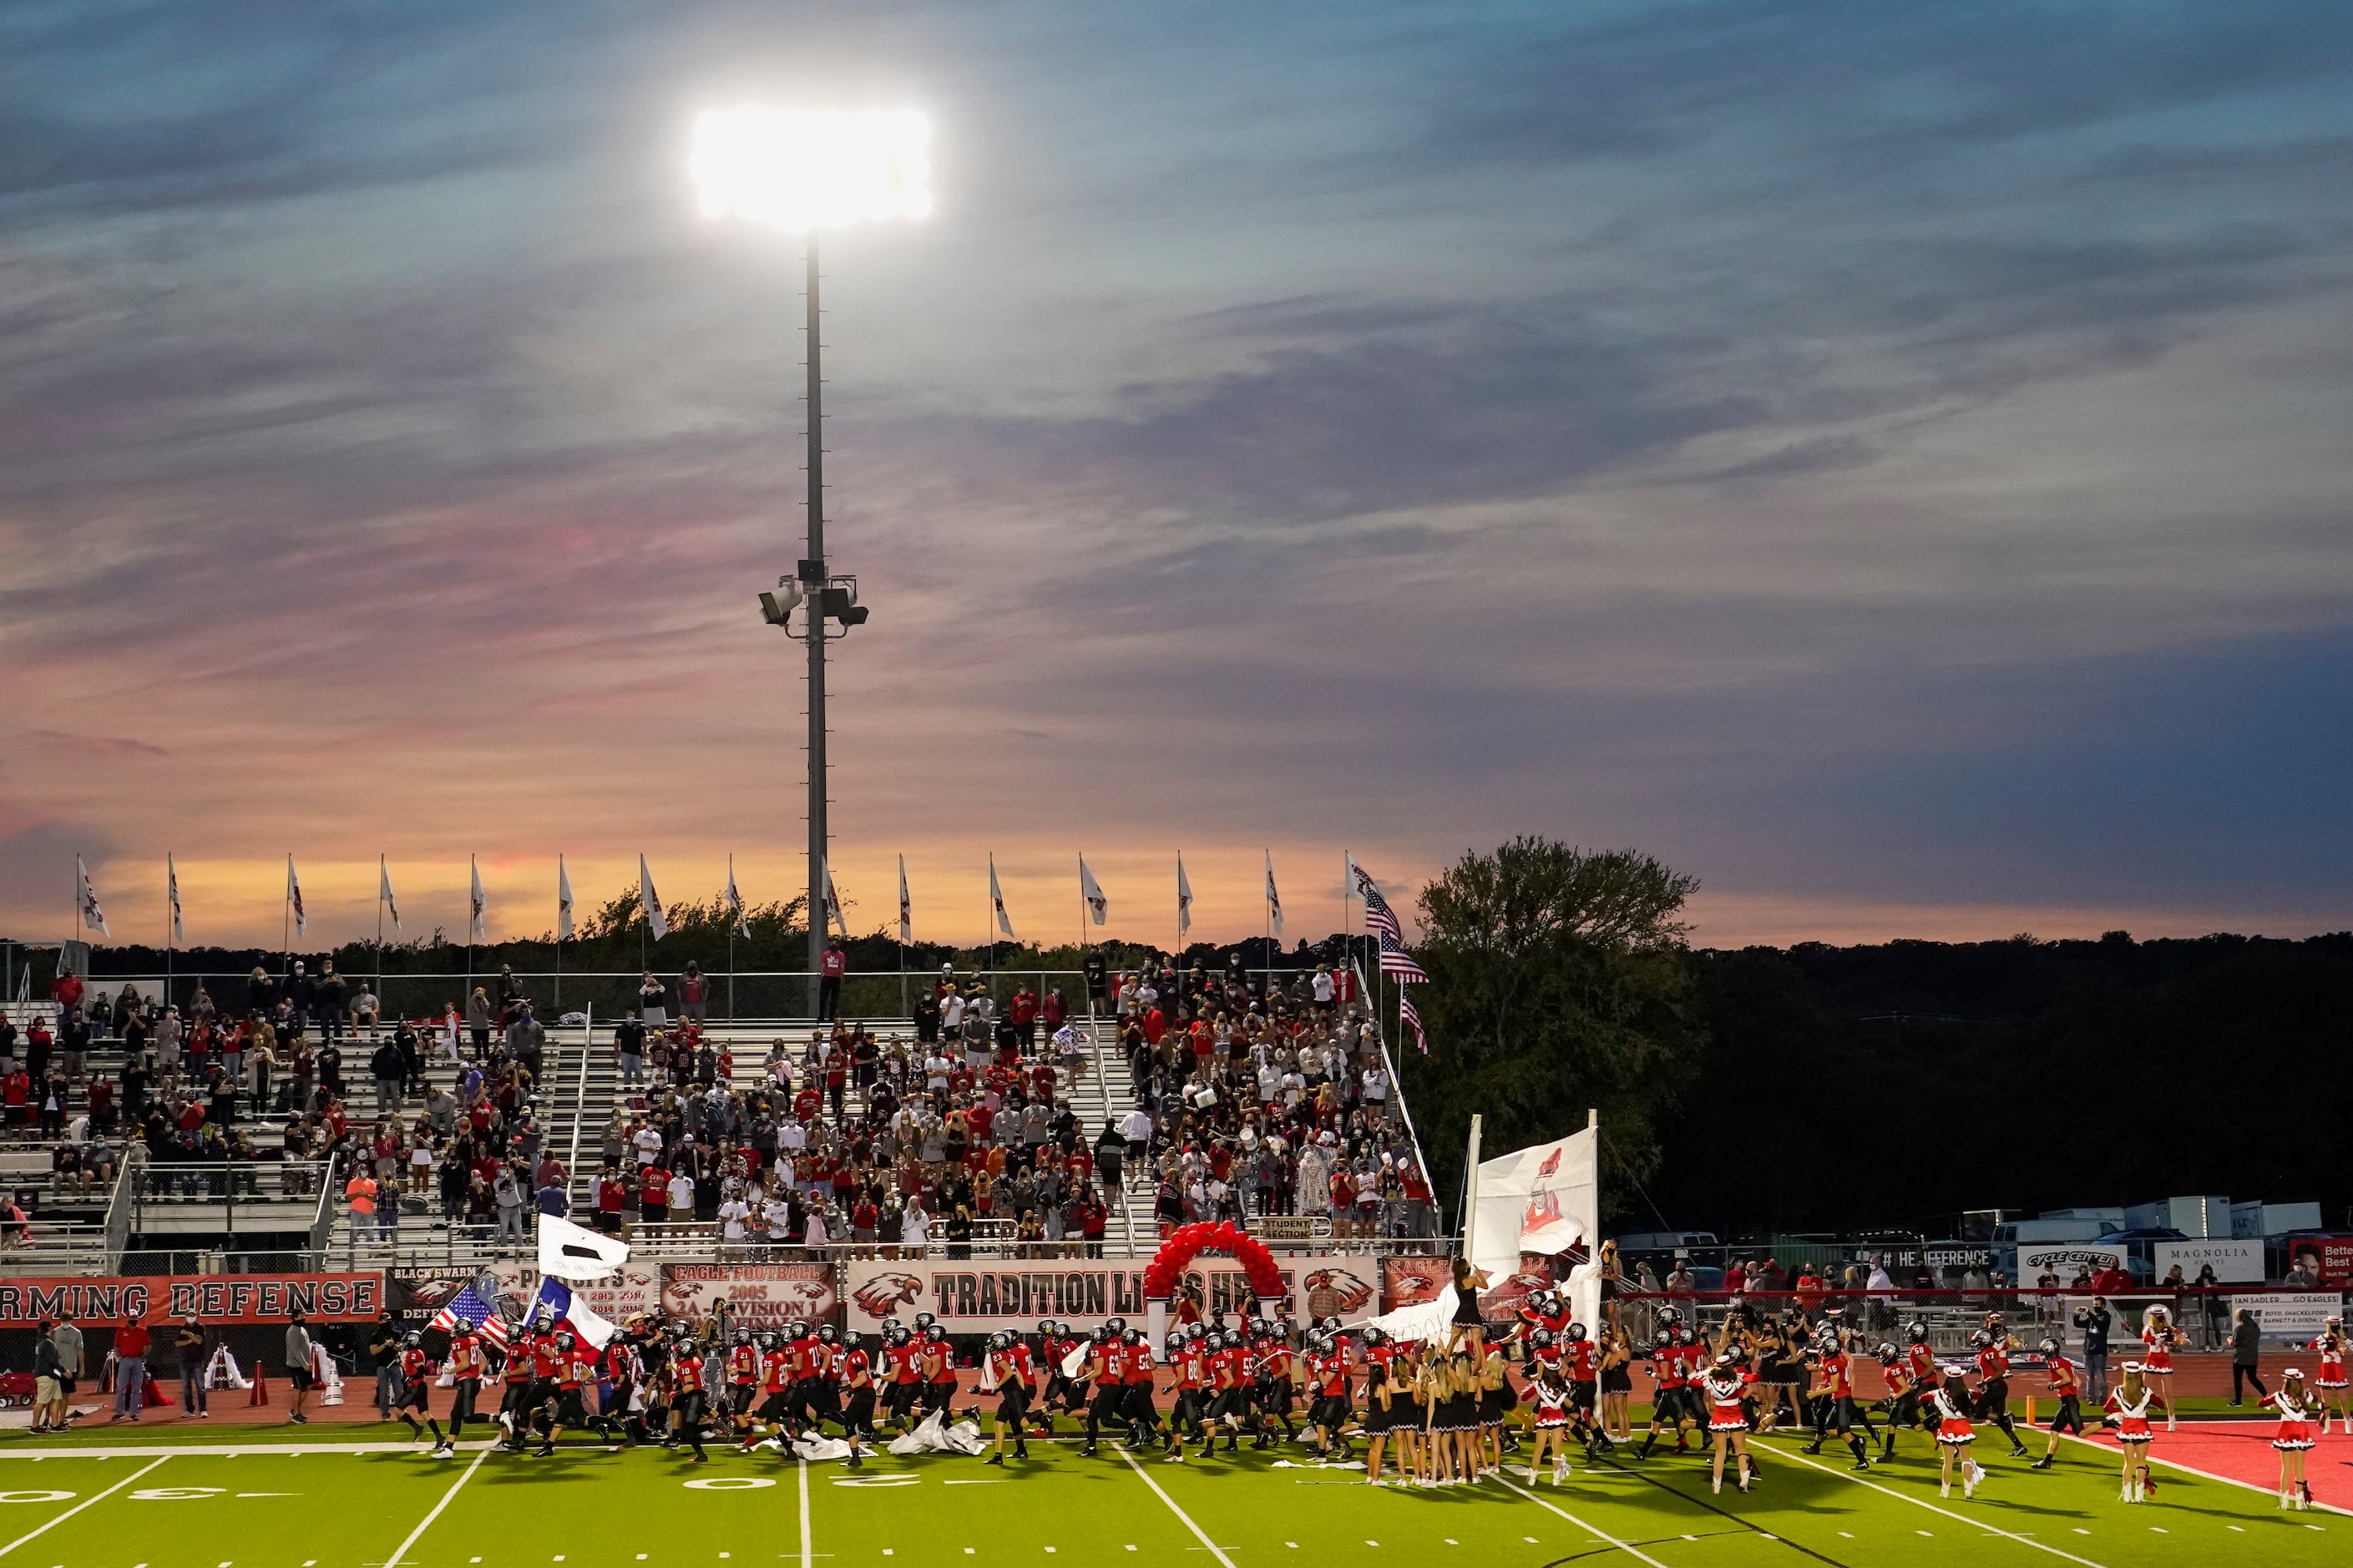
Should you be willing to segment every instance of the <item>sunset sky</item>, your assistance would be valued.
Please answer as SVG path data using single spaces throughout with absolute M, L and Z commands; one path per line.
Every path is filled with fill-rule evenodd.
M 1652 851 L 1701 879 L 1699 942 L 2332 931 L 2353 925 L 2353 6 L 2286 4 L 1720 4 L 942 5 L 14 0 L 0 27 L 0 935 L 54 942 L 85 854 L 120 938 L 161 940 L 164 854 L 177 854 L 193 942 L 276 941 L 285 854 L 301 861 L 317 941 L 372 931 L 377 853 L 390 855 L 411 929 L 460 928 L 468 853 L 481 855 L 496 936 L 548 930 L 559 851 L 586 900 L 631 880 L 641 851 L 673 900 L 715 892 L 730 850 L 751 899 L 786 897 L 802 877 L 799 650 L 760 621 L 753 596 L 801 554 L 799 243 L 696 215 L 684 154 L 696 111 L 745 101 L 921 108 L 935 128 L 935 214 L 827 244 L 829 553 L 873 610 L 835 659 L 836 871 L 861 931 L 892 918 L 893 856 L 906 855 L 923 937 L 977 941 L 992 849 L 1023 936 L 1074 936 L 1081 851 L 1110 893 L 1113 934 L 1166 942 L 1180 849 L 1211 940 L 1259 931 L 1261 853 L 1273 852 L 1294 936 L 1335 929 L 1344 847 L 1398 897 L 1461 850 L 1524 831 Z

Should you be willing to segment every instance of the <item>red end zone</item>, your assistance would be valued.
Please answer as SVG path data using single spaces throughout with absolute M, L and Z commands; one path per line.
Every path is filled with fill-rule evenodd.
M 2274 1420 L 2188 1422 L 2174 1431 L 2158 1430 L 2149 1451 L 2159 1470 L 2157 1480 L 2163 1485 L 2162 1468 L 2167 1463 L 2277 1494 L 2280 1454 L 2270 1446 L 2278 1426 Z M 2333 1431 L 2306 1454 L 2306 1474 L 2316 1503 L 2353 1512 L 2353 1437 Z M 2088 1440 L 2113 1451 L 2117 1447 L 2112 1433 L 2096 1429 Z

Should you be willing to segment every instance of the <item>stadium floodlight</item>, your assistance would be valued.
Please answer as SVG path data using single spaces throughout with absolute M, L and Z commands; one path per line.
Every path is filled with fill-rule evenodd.
M 704 113 L 696 123 L 690 167 L 706 217 L 739 216 L 796 234 L 865 221 L 923 217 L 931 210 L 928 121 L 917 111 L 899 110 L 842 111 L 744 107 Z
M 857 603 L 856 579 L 829 573 L 824 548 L 818 231 L 864 221 L 923 217 L 931 210 L 928 121 L 909 110 L 819 110 L 747 106 L 702 113 L 695 124 L 689 168 L 705 216 L 737 217 L 806 237 L 807 430 L 807 552 L 793 576 L 759 596 L 766 623 L 788 629 L 789 610 L 807 603 L 802 636 L 807 644 L 807 894 L 811 1013 L 818 1014 L 826 928 L 828 847 L 826 654 L 829 620 L 846 631 L 867 621 L 870 609 Z

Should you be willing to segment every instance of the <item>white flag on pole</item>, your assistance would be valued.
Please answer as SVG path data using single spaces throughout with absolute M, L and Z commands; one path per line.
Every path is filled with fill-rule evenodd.
M 657 942 L 666 936 L 668 928 L 665 915 L 649 874 L 645 856 L 640 854 L 640 903 L 651 935 Z
M 1082 898 L 1094 925 L 1101 927 L 1105 923 L 1107 916 L 1107 899 L 1081 855 L 1078 861 L 1080 884 Z
M 603 1235 L 553 1215 L 541 1215 L 538 1228 L 538 1262 L 542 1275 L 576 1282 L 608 1278 L 627 1263 L 632 1251 L 628 1242 Z
M 78 899 L 81 921 L 86 929 L 95 931 L 111 937 L 111 931 L 88 873 L 82 857 L 77 854 Z
M 724 892 L 724 902 L 734 917 L 734 931 L 737 935 L 748 938 L 750 934 L 744 917 L 744 906 L 736 884 L 733 865 L 732 851 L 728 857 L 727 879 Z
M 899 940 L 902 944 L 912 942 L 912 906 L 902 854 L 898 858 L 899 882 Z
M 470 915 L 470 941 L 476 943 L 485 943 L 487 940 L 485 925 L 486 900 L 476 858 L 470 855 L 471 873 Z
M 1265 851 L 1265 893 L 1271 931 L 1278 938 L 1283 934 L 1283 914 L 1271 863 L 1271 851 Z
M 287 859 L 287 879 L 286 900 L 291 910 L 295 932 L 299 937 L 307 931 L 306 913 L 294 859 L 290 851 Z
M 830 872 L 829 862 L 824 866 L 823 884 L 825 891 L 827 921 L 843 940 L 847 940 L 849 936 L 840 900 Z
M 559 855 L 558 919 L 557 932 L 559 941 L 572 940 L 574 935 L 574 921 L 575 900 L 564 857 Z
M 380 877 L 379 898 L 390 916 L 396 933 L 403 928 L 393 888 L 389 880 L 388 862 L 385 857 L 380 854 Z
M 1190 909 L 1193 897 L 1180 853 L 1176 860 L 1176 889 L 1178 933 L 1180 938 L 1188 931 L 1191 922 Z
M 1006 939 L 1018 941 L 1001 891 L 992 853 L 989 858 L 989 885 L 990 898 L 997 928 Z
M 176 878 L 176 870 L 174 857 L 167 851 L 167 897 L 169 907 L 171 938 L 174 945 L 185 942 L 181 899 Z

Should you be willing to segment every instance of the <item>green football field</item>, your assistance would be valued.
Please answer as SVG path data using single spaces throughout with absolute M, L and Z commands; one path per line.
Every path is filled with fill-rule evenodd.
M 2344 1564 L 2353 1562 L 2353 1517 L 2330 1511 L 2281 1512 L 2268 1494 L 2160 1467 L 2159 1502 L 2123 1507 L 2106 1452 L 2071 1443 L 2054 1471 L 2037 1474 L 1978 1444 L 1990 1476 L 1975 1500 L 1938 1499 L 1935 1458 L 1916 1434 L 1895 1462 L 1858 1475 L 1831 1453 L 1808 1461 L 1788 1439 L 1761 1445 L 1767 1477 L 1756 1494 L 1712 1496 L 1697 1456 L 1578 1468 L 1566 1487 L 1528 1488 L 1522 1477 L 1433 1490 L 1366 1487 L 1354 1472 L 1274 1465 L 1281 1453 L 1174 1466 L 1040 1443 L 1009 1474 L 962 1458 L 871 1458 L 863 1471 L 718 1453 L 703 1466 L 656 1450 L 569 1449 L 545 1461 L 470 1447 L 439 1462 L 406 1445 L 358 1444 L 288 1430 L 263 1434 L 188 1433 L 186 1441 L 0 1448 L 0 1559 L 40 1568 L 667 1568 L 797 1563 L 806 1568 L 910 1568 L 914 1564 L 1191 1563 L 1254 1568 L 1287 1563 L 1536 1565 L 1625 1561 L 1665 1568 L 1769 1568 L 1900 1563 L 1972 1564 Z

